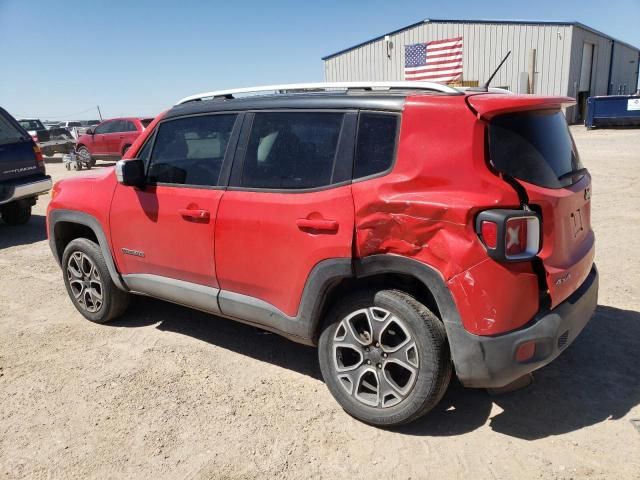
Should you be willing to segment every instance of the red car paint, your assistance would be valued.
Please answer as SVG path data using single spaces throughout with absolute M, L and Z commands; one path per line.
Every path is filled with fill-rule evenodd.
M 161 186 L 143 191 L 118 184 L 112 170 L 98 176 L 58 182 L 49 210 L 66 209 L 83 211 L 95 216 L 109 236 L 110 246 L 119 273 L 151 273 L 231 291 L 264 301 L 291 317 L 297 313 L 303 288 L 313 266 L 325 258 L 364 258 L 376 254 L 409 256 L 435 269 L 450 290 L 466 331 L 478 335 L 496 335 L 517 329 L 528 323 L 540 308 L 540 279 L 532 261 L 501 263 L 490 258 L 473 225 L 477 214 L 485 209 L 521 209 L 521 202 L 514 187 L 488 164 L 486 139 L 488 120 L 503 113 L 517 111 L 557 110 L 573 100 L 566 98 L 487 94 L 455 96 L 437 95 L 411 95 L 406 98 L 394 167 L 388 174 L 329 189 L 292 195 L 286 194 L 218 189 L 189 189 Z M 569 188 L 549 189 L 519 181 L 529 197 L 529 203 L 541 210 L 542 239 L 540 255 L 552 307 L 568 297 L 583 282 L 593 263 L 594 236 L 591 230 L 588 192 L 591 180 L 588 174 Z M 148 135 L 152 133 L 160 115 L 127 152 L 126 158 L 134 158 Z M 185 209 L 207 211 L 207 219 L 191 218 L 180 212 Z M 145 251 L 145 257 L 122 255 L 122 247 Z M 574 217 L 580 209 L 579 231 L 575 231 Z
M 121 158 L 124 154 L 145 130 L 145 125 L 149 125 L 151 119 L 147 118 L 129 117 L 123 117 L 106 120 L 92 128 L 94 133 L 90 134 L 85 133 L 78 138 L 76 149 L 85 146 L 93 157 L 100 157 Z M 118 130 L 112 132 L 108 130 Z

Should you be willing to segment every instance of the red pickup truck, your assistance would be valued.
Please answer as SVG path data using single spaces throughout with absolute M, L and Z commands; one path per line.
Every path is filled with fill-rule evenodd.
M 80 136 L 77 141 L 76 152 L 80 156 L 82 161 L 94 165 L 97 159 L 116 160 L 121 158 L 138 137 L 152 121 L 154 118 L 145 118 L 129 117 L 127 118 L 117 118 L 106 120 L 95 127 L 88 128 L 86 133 Z

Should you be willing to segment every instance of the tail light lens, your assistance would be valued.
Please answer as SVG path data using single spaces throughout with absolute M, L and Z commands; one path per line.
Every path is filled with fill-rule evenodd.
M 34 144 L 33 149 L 36 160 L 37 166 L 43 170 L 44 172 L 46 169 L 44 159 L 42 152 L 39 146 Z
M 500 261 L 523 261 L 533 259 L 540 250 L 540 220 L 538 215 L 534 212 L 526 210 L 509 210 L 498 209 L 482 211 L 478 216 L 476 222 L 476 230 L 491 257 Z

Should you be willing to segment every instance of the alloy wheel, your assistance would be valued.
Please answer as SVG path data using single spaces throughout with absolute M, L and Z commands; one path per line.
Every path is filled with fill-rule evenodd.
M 368 307 L 353 312 L 340 321 L 332 340 L 332 353 L 335 373 L 340 383 L 347 393 L 361 403 L 371 407 L 386 408 L 394 406 L 406 399 L 415 384 L 419 366 L 418 349 L 410 330 L 400 318 L 389 311 L 379 307 Z
M 103 284 L 95 264 L 91 258 L 82 252 L 76 250 L 69 258 L 67 265 L 67 277 L 72 292 L 77 302 L 82 308 L 91 313 L 99 311 L 103 303 Z

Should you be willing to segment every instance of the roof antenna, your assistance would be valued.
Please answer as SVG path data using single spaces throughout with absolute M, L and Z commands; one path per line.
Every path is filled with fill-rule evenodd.
M 473 87 L 468 89 L 468 91 L 487 92 L 488 92 L 490 83 L 498 72 L 507 59 L 511 53 L 509 50 L 498 66 L 493 72 L 492 74 L 482 87 Z

